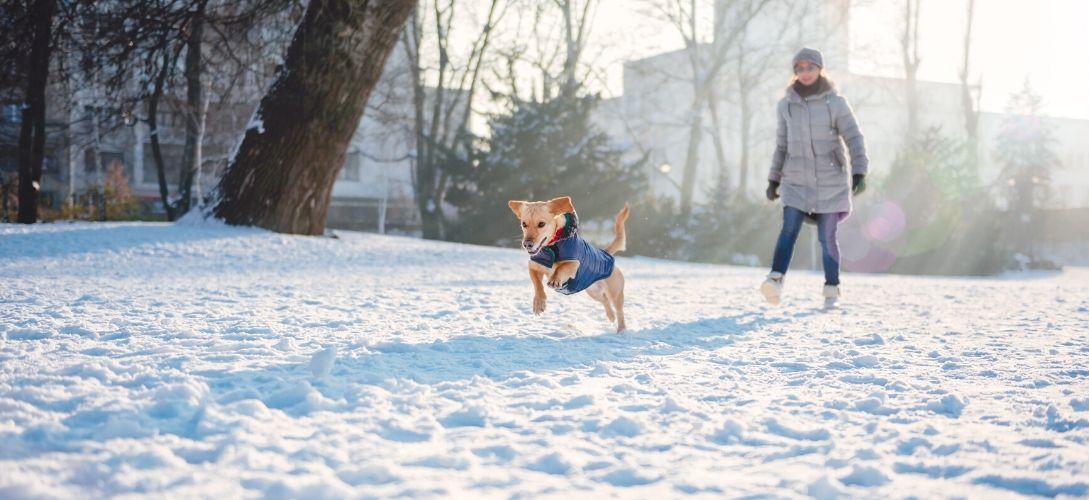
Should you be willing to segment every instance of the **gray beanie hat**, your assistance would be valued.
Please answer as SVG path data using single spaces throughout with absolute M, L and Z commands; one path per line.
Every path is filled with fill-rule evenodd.
M 797 65 L 800 61 L 807 61 L 812 63 L 819 67 L 823 68 L 824 65 L 822 55 L 819 50 L 808 48 L 803 48 L 793 57 L 792 67 Z

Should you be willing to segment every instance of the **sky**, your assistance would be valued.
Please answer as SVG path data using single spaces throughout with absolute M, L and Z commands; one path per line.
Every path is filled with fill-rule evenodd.
M 1089 42 L 1085 39 L 1089 21 L 1089 0 L 976 0 L 970 80 L 982 83 L 982 108 L 987 111 L 1003 111 L 1010 94 L 1021 89 L 1026 78 L 1044 99 L 1044 111 L 1048 115 L 1089 119 Z M 594 19 L 591 49 L 603 71 L 604 79 L 600 89 L 607 97 L 622 94 L 622 61 L 681 48 L 682 42 L 674 29 L 646 15 L 646 2 L 627 0 L 601 0 Z M 850 23 L 852 56 L 848 68 L 855 73 L 894 76 L 901 75 L 898 17 L 903 4 L 901 0 L 855 0 Z M 927 80 L 958 82 L 967 0 L 922 0 L 920 28 L 921 63 L 918 77 Z

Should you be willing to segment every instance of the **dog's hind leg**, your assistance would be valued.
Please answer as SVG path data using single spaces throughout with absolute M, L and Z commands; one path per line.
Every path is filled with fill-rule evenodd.
M 615 267 L 613 273 L 605 281 L 605 294 L 607 299 L 611 302 L 616 314 L 617 322 L 617 332 L 623 332 L 626 328 L 625 319 L 623 310 L 624 294 L 624 277 L 619 267 Z
M 605 294 L 605 290 L 604 285 L 600 285 L 600 282 L 592 285 L 587 289 L 587 293 L 595 300 L 601 303 L 604 307 L 607 319 L 611 322 L 616 322 L 616 317 L 613 308 L 608 298 Z

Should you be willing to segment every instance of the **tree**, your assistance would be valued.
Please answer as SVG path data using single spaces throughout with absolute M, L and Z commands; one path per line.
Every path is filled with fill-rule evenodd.
M 886 178 L 874 186 L 875 192 L 866 196 L 847 223 L 846 231 L 853 231 L 859 236 L 845 241 L 845 245 L 857 245 L 854 251 L 845 249 L 843 255 L 858 254 L 858 244 L 872 252 L 895 257 L 882 269 L 862 269 L 914 274 L 961 274 L 984 275 L 1004 271 L 1008 263 L 1005 243 L 995 236 L 1006 222 L 996 211 L 975 169 L 970 167 L 972 161 L 971 146 L 958 134 L 949 138 L 937 126 L 922 130 L 909 147 L 900 151 Z
M 445 216 L 443 207 L 454 164 L 449 163 L 448 159 L 459 158 L 463 164 L 473 151 L 469 122 L 474 112 L 473 107 L 492 40 L 492 35 L 510 4 L 504 0 L 489 0 L 483 25 L 464 56 L 452 45 L 455 22 L 456 0 L 427 0 L 415 11 L 404 31 L 403 40 L 412 76 L 413 106 L 412 126 L 415 148 L 413 179 L 417 206 L 421 219 L 423 238 L 440 239 L 445 238 Z M 421 52 L 422 47 L 432 44 L 438 57 L 436 61 L 428 61 Z M 437 85 L 429 89 L 427 81 L 432 74 L 437 80 Z M 433 23 L 434 31 L 427 30 L 425 26 Z
M 192 185 L 195 176 L 200 171 L 202 156 L 202 147 L 207 109 L 206 92 L 201 78 L 204 71 L 204 30 L 207 0 L 196 2 L 191 20 L 185 28 L 185 47 L 186 53 L 184 75 L 187 90 L 186 94 L 187 100 L 185 117 L 186 139 L 178 184 L 178 212 L 183 215 L 190 209 Z
M 33 224 L 38 220 L 38 201 L 44 156 L 46 116 L 46 87 L 48 83 L 52 51 L 54 47 L 54 14 L 57 8 L 57 0 L 34 0 L 26 10 L 24 40 L 28 46 L 26 51 L 19 55 L 21 73 L 25 75 L 25 91 L 19 142 L 18 223 Z
M 712 29 L 713 37 L 709 43 L 701 40 L 703 18 L 699 3 L 695 0 L 665 4 L 653 4 L 657 14 L 669 22 L 683 40 L 688 66 L 682 77 L 691 95 L 684 106 L 683 127 L 687 129 L 685 154 L 680 185 L 680 209 L 682 216 L 687 217 L 692 211 L 701 143 L 706 132 L 705 111 L 711 112 L 712 124 L 717 115 L 715 91 L 720 83 L 719 77 L 729 61 L 732 50 L 747 26 L 772 0 L 726 0 L 715 4 L 715 15 Z M 721 138 L 713 125 L 712 135 L 719 158 L 723 158 Z M 670 79 L 677 78 L 671 74 L 664 77 Z
M 415 0 L 383 0 L 364 2 L 340 0 L 310 2 L 288 51 L 283 67 L 272 87 L 261 101 L 238 150 L 220 181 L 212 213 L 230 224 L 259 226 L 278 232 L 315 235 L 324 231 L 332 187 L 369 96 L 406 20 L 416 5 Z
M 74 106 L 82 106 L 94 111 L 90 117 L 95 154 L 98 149 L 98 137 L 140 122 L 146 123 L 161 200 L 169 220 L 187 211 L 194 171 L 202 160 L 201 147 L 205 137 L 201 125 L 208 110 L 209 93 L 218 98 L 218 106 L 224 106 L 239 81 L 253 81 L 256 87 L 262 87 L 264 67 L 277 60 L 295 23 L 286 21 L 296 10 L 294 0 L 198 0 L 190 2 L 168 1 L 120 0 L 111 2 L 80 1 L 69 4 L 78 9 L 78 15 L 69 14 L 75 27 L 63 38 L 65 54 L 79 61 L 79 66 L 58 79 Z M 178 180 L 178 202 L 170 203 L 169 181 L 166 177 L 167 167 L 180 167 L 177 163 L 168 165 L 162 153 L 160 113 L 171 112 L 184 118 L 186 144 Z M 177 80 L 179 62 L 183 62 L 186 92 L 181 92 Z M 101 172 L 96 172 L 96 189 L 101 190 Z M 70 138 L 79 130 L 74 123 L 69 125 Z
M 973 97 L 973 88 L 968 82 L 970 64 L 971 38 L 974 15 L 975 0 L 968 0 L 967 5 L 965 33 L 964 38 L 963 61 L 960 72 L 962 110 L 964 115 L 966 135 L 968 144 L 970 145 L 973 165 L 976 161 L 978 150 L 979 101 L 982 93 L 979 84 L 975 85 Z
M 101 165 L 99 160 L 100 138 L 134 116 L 130 108 L 145 99 L 149 109 L 156 109 L 163 95 L 172 64 L 177 59 L 177 51 L 171 51 L 172 30 L 184 16 L 184 10 L 174 3 L 129 1 L 105 3 L 90 1 L 65 4 L 77 9 L 64 17 L 76 20 L 59 41 L 65 50 L 79 59 L 79 67 L 60 71 L 57 79 L 63 82 L 75 108 L 82 104 L 89 112 L 96 176 L 95 199 L 104 201 Z M 162 164 L 155 119 L 148 119 L 152 134 L 151 140 L 161 178 Z M 145 80 L 134 96 L 130 95 L 134 73 Z M 125 119 L 115 120 L 117 113 L 102 113 L 103 109 L 120 108 Z M 167 196 L 165 180 L 159 179 L 164 206 Z M 74 202 L 75 190 L 71 180 L 68 203 Z M 105 209 L 98 207 L 99 214 L 105 214 Z
M 154 81 L 152 93 L 147 100 L 147 122 L 150 132 L 150 139 L 156 170 L 161 201 L 167 217 L 171 221 L 175 219 L 174 209 L 169 201 L 169 194 L 165 172 L 165 166 L 162 154 L 158 124 L 159 113 L 158 108 L 163 96 L 167 83 L 167 79 L 178 56 L 177 51 L 171 51 L 166 41 L 168 36 L 164 33 L 161 39 L 161 50 L 151 52 L 151 58 L 154 60 L 158 59 L 159 66 L 154 72 Z M 154 56 L 161 53 L 159 57 Z
M 1028 213 L 1047 204 L 1051 200 L 1050 183 L 1053 171 L 1061 166 L 1057 155 L 1053 149 L 1056 143 L 1052 126 L 1041 118 L 1042 97 L 1036 93 L 1026 79 L 1021 91 L 1010 96 L 1003 124 L 996 138 L 995 150 L 997 159 L 1002 163 L 1002 169 L 999 178 L 1000 186 L 1006 187 L 1006 198 L 1010 209 L 1022 213 Z
M 901 33 L 901 56 L 905 77 L 906 121 L 905 140 L 909 142 L 916 140 L 919 129 L 919 102 L 917 87 L 917 73 L 921 60 L 919 54 L 919 38 L 920 0 L 904 0 L 904 23 Z
M 768 249 L 773 248 L 778 234 L 774 229 L 780 224 L 778 211 L 769 211 L 764 201 L 737 196 L 726 176 L 720 176 L 717 181 L 707 188 L 706 202 L 695 206 L 692 216 L 693 222 L 688 232 L 690 240 L 684 257 L 698 261 L 705 262 L 754 265 L 760 261 L 757 255 L 768 256 Z

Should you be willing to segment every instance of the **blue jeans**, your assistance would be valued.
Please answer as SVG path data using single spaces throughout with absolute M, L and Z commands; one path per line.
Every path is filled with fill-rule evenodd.
M 784 206 L 783 213 L 783 225 L 774 251 L 772 271 L 785 274 L 788 268 L 794 252 L 795 244 L 806 216 L 810 215 L 817 220 L 818 232 L 818 238 L 822 248 L 823 266 L 825 277 L 825 285 L 839 285 L 840 256 L 837 235 L 837 230 L 840 217 L 838 213 L 826 213 L 808 214 L 796 208 Z

